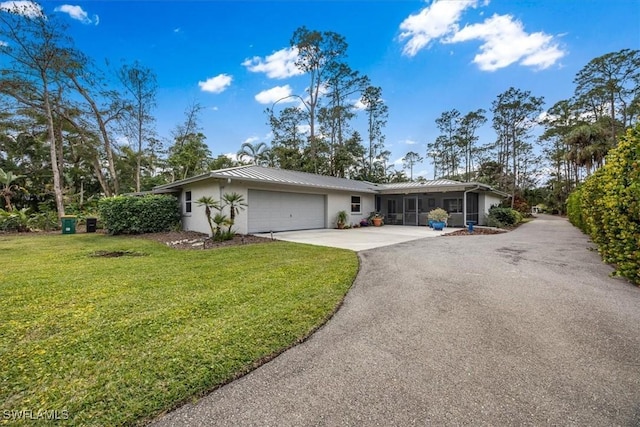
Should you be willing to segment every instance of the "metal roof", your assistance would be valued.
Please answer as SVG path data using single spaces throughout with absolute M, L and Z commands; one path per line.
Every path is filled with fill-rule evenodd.
M 226 179 L 306 187 L 378 194 L 390 194 L 398 192 L 405 192 L 410 193 L 425 192 L 464 191 L 475 188 L 506 195 L 507 194 L 492 189 L 489 185 L 472 182 L 466 183 L 444 179 L 420 182 L 413 182 L 382 184 L 376 184 L 369 182 L 289 170 L 253 165 L 248 165 L 213 171 L 194 177 L 155 187 L 154 192 L 164 191 L 181 187 L 186 184 L 207 179 Z
M 156 189 L 163 189 L 179 187 L 185 184 L 210 178 L 219 179 L 232 179 L 245 181 L 277 184 L 347 191 L 355 191 L 363 193 L 377 193 L 375 184 L 368 182 L 295 171 L 252 165 L 243 166 L 212 171 L 212 172 L 172 183 L 156 187 Z

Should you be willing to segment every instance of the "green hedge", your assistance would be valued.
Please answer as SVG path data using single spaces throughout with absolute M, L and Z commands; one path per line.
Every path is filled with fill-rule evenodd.
M 119 196 L 101 199 L 98 205 L 99 211 L 104 227 L 109 234 L 135 234 L 168 231 L 176 227 L 181 218 L 177 198 L 170 196 L 148 195 L 143 197 L 129 196 Z
M 572 224 L 580 229 L 586 233 L 586 225 L 583 220 L 583 212 L 581 207 L 582 195 L 582 188 L 578 186 L 568 197 L 566 203 L 566 208 L 567 216 L 569 220 Z
M 587 179 L 583 185 L 570 196 L 567 207 L 570 212 L 569 217 L 572 223 L 587 233 L 598 247 L 604 261 L 613 264 L 618 275 L 628 278 L 636 284 L 640 284 L 640 123 L 621 137 L 617 147 L 609 152 L 606 158 L 605 165 Z

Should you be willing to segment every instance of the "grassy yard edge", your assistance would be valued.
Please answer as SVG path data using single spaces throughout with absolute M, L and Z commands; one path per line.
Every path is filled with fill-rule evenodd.
M 145 425 L 161 419 L 170 413 L 189 403 L 194 403 L 198 401 L 219 389 L 247 375 L 276 358 L 285 352 L 309 340 L 313 335 L 327 324 L 334 316 L 339 311 L 353 286 L 361 269 L 362 263 L 360 255 L 357 255 L 358 265 L 357 271 L 351 284 L 341 299 L 337 303 L 332 311 L 315 326 L 304 336 L 297 339 L 288 345 L 268 355 L 256 360 L 249 366 L 237 372 L 226 380 L 219 383 L 210 389 L 199 392 L 187 398 L 177 402 L 172 406 L 153 417 L 141 419 L 141 425 Z

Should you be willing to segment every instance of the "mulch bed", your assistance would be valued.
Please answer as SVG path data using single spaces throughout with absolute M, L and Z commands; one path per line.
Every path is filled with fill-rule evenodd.
M 259 237 L 251 235 L 244 235 L 236 234 L 233 239 L 220 242 L 211 240 L 207 234 L 191 231 L 182 231 L 178 232 L 149 233 L 140 235 L 138 237 L 157 241 L 176 249 L 191 250 L 199 250 L 258 243 L 267 243 L 275 241 L 268 238 Z
M 499 234 L 507 232 L 507 230 L 487 228 L 474 227 L 473 233 L 469 233 L 468 229 L 461 229 L 451 233 L 444 234 L 443 236 L 458 236 L 481 235 L 488 235 Z

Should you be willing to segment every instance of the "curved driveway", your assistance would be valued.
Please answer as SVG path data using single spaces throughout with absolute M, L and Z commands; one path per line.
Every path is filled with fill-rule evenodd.
M 356 281 L 337 314 L 306 342 L 290 350 L 246 376 L 219 389 L 194 404 L 188 404 L 157 421 L 157 426 L 238 425 L 272 426 L 397 425 L 507 425 L 640 426 L 640 289 L 623 280 L 609 277 L 612 268 L 602 264 L 586 237 L 561 218 L 542 216 L 512 232 L 499 235 L 428 238 L 358 253 L 363 264 Z

